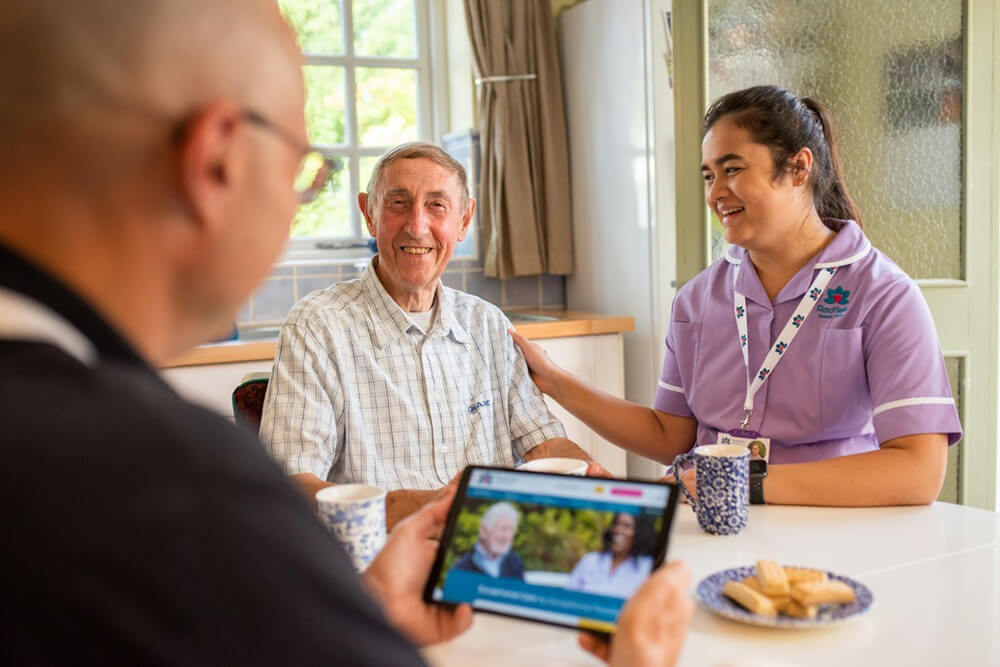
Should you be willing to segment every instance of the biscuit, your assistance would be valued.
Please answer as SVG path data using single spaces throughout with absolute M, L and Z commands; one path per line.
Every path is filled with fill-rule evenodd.
M 814 605 L 808 606 L 804 606 L 789 597 L 774 603 L 779 612 L 790 617 L 806 619 L 814 619 L 818 611 L 818 607 Z
M 756 564 L 756 575 L 762 592 L 767 595 L 771 596 L 788 595 L 790 591 L 790 585 L 783 568 L 774 561 L 768 560 L 758 560 Z
M 828 604 L 840 604 L 853 603 L 855 599 L 855 594 L 852 588 L 842 581 L 829 580 L 827 581 L 801 582 L 794 587 L 791 592 L 792 599 L 805 606 Z
M 758 593 L 764 594 L 760 586 L 760 584 L 756 576 L 750 575 L 739 582 L 742 583 Z M 774 603 L 786 602 L 790 599 L 789 595 L 770 595 L 768 596 Z
M 799 583 L 809 581 L 823 581 L 827 580 L 827 574 L 823 571 L 804 568 L 800 568 L 784 567 L 783 569 L 790 585 L 793 586 Z
M 777 610 L 775 604 L 772 600 L 742 583 L 735 581 L 727 581 L 723 588 L 723 594 L 753 613 L 765 616 L 773 617 L 777 617 Z

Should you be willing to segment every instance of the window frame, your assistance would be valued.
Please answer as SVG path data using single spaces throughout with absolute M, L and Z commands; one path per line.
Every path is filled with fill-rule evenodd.
M 345 237 L 319 237 L 297 238 L 290 236 L 281 263 L 317 259 L 350 259 L 368 255 L 367 244 L 369 237 L 361 214 L 356 205 L 356 195 L 364 185 L 359 182 L 359 166 L 361 158 L 378 157 L 392 146 L 361 146 L 358 134 L 356 71 L 357 67 L 403 69 L 416 70 L 417 104 L 417 139 L 432 141 L 435 132 L 442 124 L 436 113 L 447 108 L 435 95 L 436 86 L 433 74 L 435 61 L 440 61 L 443 50 L 436 44 L 443 36 L 435 22 L 441 16 L 432 0 L 413 0 L 416 56 L 411 58 L 360 56 L 355 54 L 352 5 L 355 0 L 336 0 L 340 8 L 343 51 L 341 55 L 316 54 L 304 51 L 304 66 L 331 66 L 343 68 L 345 92 L 345 144 L 316 144 L 324 154 L 341 160 L 349 171 L 349 203 L 351 236 Z

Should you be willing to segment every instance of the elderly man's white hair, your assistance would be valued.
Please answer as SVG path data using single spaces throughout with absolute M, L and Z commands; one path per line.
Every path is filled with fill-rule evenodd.
M 498 502 L 490 507 L 483 515 L 480 522 L 480 527 L 490 530 L 495 522 L 502 517 L 508 517 L 513 519 L 516 527 L 520 518 L 520 514 L 510 503 L 504 502 Z

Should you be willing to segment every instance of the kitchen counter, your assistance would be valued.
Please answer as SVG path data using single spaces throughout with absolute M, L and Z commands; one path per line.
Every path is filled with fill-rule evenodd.
M 634 330 L 634 317 L 601 315 L 577 311 L 535 310 L 506 311 L 517 331 L 529 339 L 544 339 L 628 332 Z M 274 359 L 276 341 L 274 337 L 264 338 L 258 337 L 203 345 L 165 365 L 164 368 L 256 361 L 270 361 Z

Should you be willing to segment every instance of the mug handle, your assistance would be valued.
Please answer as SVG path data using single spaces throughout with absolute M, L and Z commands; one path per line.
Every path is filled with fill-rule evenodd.
M 696 500 L 690 493 L 680 478 L 679 473 L 681 469 L 681 464 L 689 462 L 694 455 L 690 452 L 675 456 L 672 464 L 673 468 L 672 473 L 680 489 L 692 507 L 696 509 Z

